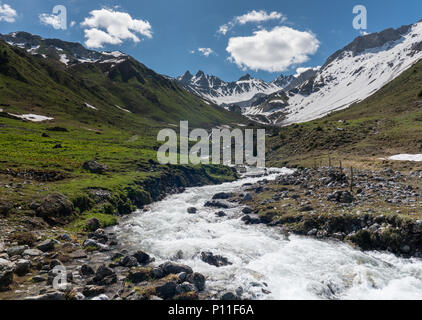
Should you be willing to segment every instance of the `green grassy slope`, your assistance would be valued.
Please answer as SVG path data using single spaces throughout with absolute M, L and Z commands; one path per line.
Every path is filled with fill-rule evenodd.
M 157 74 L 132 58 L 115 66 L 106 63 L 80 64 L 68 67 L 55 60 L 31 55 L 24 51 L 0 41 L 0 110 L 0 166 L 0 207 L 5 204 L 11 206 L 11 219 L 33 214 L 29 204 L 55 192 L 62 193 L 74 202 L 76 210 L 75 226 L 80 226 L 90 217 L 98 217 L 105 225 L 116 221 L 112 214 L 129 212 L 134 209 L 134 198 L 145 193 L 142 184 L 150 179 L 175 179 L 182 185 L 189 184 L 185 174 L 193 174 L 192 180 L 206 183 L 227 181 L 235 178 L 232 171 L 218 166 L 162 166 L 156 163 L 157 133 L 160 129 L 177 125 L 180 120 L 189 120 L 191 128 L 197 127 L 208 128 L 218 125 L 244 123 L 249 122 L 240 115 L 206 104 L 199 98 L 185 91 L 166 78 Z M 105 203 L 95 204 L 89 192 L 93 187 L 108 190 L 113 193 L 113 199 Z M 104 174 L 93 174 L 83 168 L 84 162 L 94 159 L 108 166 L 109 171 Z M 54 120 L 37 123 L 11 118 L 9 114 L 35 114 L 52 117 Z M 85 103 L 95 106 L 96 110 L 88 108 Z M 120 110 L 116 105 L 129 111 Z M 66 130 L 56 130 L 57 126 Z
M 277 129 L 279 134 L 269 140 L 268 158 L 272 164 L 283 163 L 312 165 L 317 162 L 327 163 L 328 155 L 345 160 L 364 158 L 377 158 L 399 153 L 422 153 L 422 62 L 419 62 L 369 98 L 344 110 L 332 114 L 324 118 L 306 123 Z

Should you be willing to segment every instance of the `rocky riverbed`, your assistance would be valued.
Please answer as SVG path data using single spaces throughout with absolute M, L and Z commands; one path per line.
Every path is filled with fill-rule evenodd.
M 376 266 L 380 277 L 373 286 L 374 291 L 384 293 L 402 278 L 409 282 L 407 292 L 418 296 L 418 269 L 422 270 L 420 263 L 408 258 L 421 256 L 422 217 L 420 217 L 422 200 L 419 190 L 420 172 L 404 173 L 388 171 L 354 171 L 352 180 L 351 172 L 337 168 L 320 168 L 250 174 L 246 179 L 220 186 L 194 188 L 140 209 L 132 215 L 121 219 L 118 226 L 103 230 L 95 219 L 87 221 L 88 234 L 69 233 L 59 227 L 39 228 L 44 223 L 41 218 L 27 217 L 25 222 L 33 227 L 29 233 L 21 222 L 15 225 L 0 220 L 2 233 L 0 244 L 0 299 L 73 300 L 94 299 L 98 300 L 223 299 L 325 298 L 331 299 L 355 297 L 356 284 L 350 285 L 350 276 L 362 278 Z M 396 258 L 383 252 L 365 254 L 339 242 L 346 242 L 365 250 L 385 250 L 404 258 Z M 327 269 L 322 266 L 338 263 L 348 268 L 344 275 L 339 270 Z M 397 288 L 398 299 L 405 296 L 405 292 Z M 368 288 L 364 287 L 360 291 L 365 299 Z M 301 274 L 291 275 L 297 270 L 301 270 Z M 307 238 L 297 238 L 296 233 Z M 312 238 L 329 240 L 321 242 Z

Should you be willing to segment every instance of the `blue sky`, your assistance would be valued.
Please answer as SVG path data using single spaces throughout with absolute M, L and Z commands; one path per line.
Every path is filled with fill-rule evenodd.
M 364 5 L 368 12 L 368 27 L 366 31 L 370 33 L 415 22 L 422 19 L 422 0 L 408 0 L 400 3 L 392 0 L 364 0 L 358 1 L 318 0 L 254 0 L 142 0 L 98 1 L 76 0 L 0 0 L 0 34 L 16 31 L 26 31 L 48 38 L 57 38 L 84 43 L 90 39 L 90 45 L 102 45 L 104 48 L 92 48 L 98 50 L 120 50 L 133 56 L 157 72 L 172 76 L 183 74 L 187 69 L 194 73 L 199 69 L 228 81 L 236 80 L 246 73 L 267 80 L 272 80 L 280 74 L 292 74 L 300 67 L 314 67 L 322 64 L 330 54 L 343 47 L 359 35 L 361 31 L 353 29 L 352 22 L 355 16 L 352 11 L 355 5 Z M 40 14 L 51 14 L 55 5 L 64 5 L 67 9 L 67 30 L 56 29 L 40 20 Z M 128 29 L 109 35 L 104 23 L 113 23 L 115 13 L 120 27 L 136 25 L 136 29 Z M 98 30 L 104 39 L 111 37 L 113 44 L 97 39 Z M 221 26 L 229 26 L 226 35 L 218 31 Z M 105 13 L 112 21 L 104 19 Z M 84 36 L 91 31 L 89 39 Z M 129 16 L 119 15 L 127 12 Z

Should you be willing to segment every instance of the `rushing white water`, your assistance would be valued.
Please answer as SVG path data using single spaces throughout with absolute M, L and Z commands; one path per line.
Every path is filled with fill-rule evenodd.
M 152 205 L 150 212 L 137 212 L 130 216 L 114 229 L 121 241 L 129 250 L 143 250 L 155 256 L 157 264 L 170 260 L 191 266 L 195 272 L 203 273 L 207 278 L 207 289 L 213 293 L 243 290 L 242 298 L 263 299 L 422 299 L 422 259 L 402 259 L 386 253 L 372 252 L 361 252 L 343 243 L 317 240 L 311 238 L 292 236 L 287 241 L 278 228 L 259 225 L 248 226 L 240 221 L 242 206 L 226 210 L 227 217 L 219 218 L 215 216 L 216 209 L 202 207 L 206 201 L 210 200 L 215 193 L 237 191 L 241 190 L 243 184 L 256 182 L 264 178 L 247 178 L 222 185 L 191 188 L 182 194 L 174 195 Z M 228 258 L 232 265 L 218 268 L 204 263 L 200 258 L 201 251 L 208 251 Z M 198 213 L 193 215 L 186 212 L 189 207 L 197 207 Z M 279 173 L 265 177 L 269 180 L 274 179 Z M 283 169 L 280 173 L 289 174 L 291 170 Z M 179 250 L 183 252 L 182 258 L 177 259 Z

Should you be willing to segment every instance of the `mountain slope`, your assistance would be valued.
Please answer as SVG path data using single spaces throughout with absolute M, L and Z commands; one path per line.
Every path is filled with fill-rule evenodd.
M 292 125 L 276 129 L 278 134 L 269 139 L 268 146 L 267 160 L 273 165 L 278 164 L 297 164 L 311 166 L 320 164 L 327 165 L 330 156 L 334 165 L 334 159 L 342 160 L 344 165 L 351 165 L 363 161 L 364 165 L 376 165 L 380 158 L 402 153 L 422 153 L 422 62 L 419 62 L 404 72 L 398 77 L 383 87 L 364 101 L 320 119 L 305 123 Z M 387 166 L 394 166 L 390 161 Z
M 394 79 L 422 58 L 422 22 L 409 26 L 404 26 L 396 30 L 390 29 L 381 32 L 359 37 L 343 49 L 338 51 L 330 57 L 322 68 L 318 71 L 316 75 L 297 88 L 288 92 L 288 105 L 275 111 L 283 111 L 285 116 L 275 124 L 282 125 L 304 122 L 322 117 L 334 111 L 347 108 L 354 103 L 361 101 L 375 93 L 382 87 Z M 259 107 L 253 107 L 246 110 L 246 115 L 270 115 L 274 110 L 265 112 Z
M 16 33 L 2 37 L 10 44 L 0 41 L 0 96 L 4 111 L 15 114 L 30 113 L 51 117 L 57 120 L 66 119 L 73 122 L 112 125 L 120 128 L 154 126 L 163 127 L 166 122 L 176 124 L 181 120 L 189 120 L 194 126 L 209 127 L 221 124 L 246 122 L 241 116 L 210 105 L 191 93 L 187 92 L 169 79 L 156 73 L 129 56 L 119 53 L 100 53 L 83 48 L 80 44 L 70 43 L 58 40 L 47 40 L 25 33 Z

